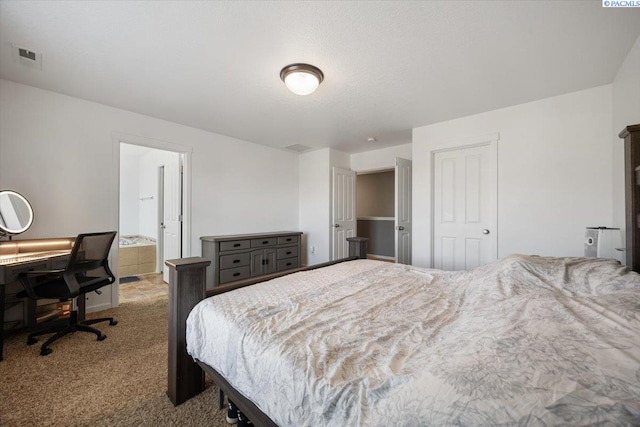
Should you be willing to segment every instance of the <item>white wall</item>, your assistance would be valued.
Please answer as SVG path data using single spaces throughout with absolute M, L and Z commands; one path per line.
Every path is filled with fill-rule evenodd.
M 118 229 L 118 179 L 114 172 L 114 162 L 119 162 L 112 136 L 113 132 L 142 136 L 192 148 L 192 211 L 191 255 L 201 254 L 199 236 L 298 229 L 298 160 L 296 154 L 274 149 L 135 113 L 0 79 L 0 188 L 12 188 L 23 194 L 32 203 L 36 217 L 32 229 L 19 237 L 28 238 L 70 236 L 83 232 Z M 116 266 L 117 258 L 112 257 L 112 265 Z M 103 296 L 110 299 L 106 291 Z
M 582 256 L 585 226 L 611 225 L 612 219 L 612 158 L 611 143 L 612 91 L 611 84 L 591 89 L 413 129 L 413 218 L 414 222 L 413 263 L 420 266 L 431 266 L 431 160 L 428 149 L 434 146 L 453 146 L 461 139 L 494 133 L 500 134 L 498 145 L 498 250 L 500 258 L 513 252 L 557 256 Z
M 302 265 L 312 265 L 329 261 L 330 247 L 330 236 L 329 232 L 330 218 L 329 208 L 330 198 L 330 148 L 299 154 L 299 222 L 300 230 L 304 232 L 303 237 L 303 248 Z
M 619 132 L 628 125 L 640 124 L 640 36 L 636 41 L 625 60 L 619 69 L 612 85 L 613 91 L 612 149 L 613 153 L 613 185 L 612 189 L 613 203 L 613 226 L 624 229 L 625 225 L 624 162 L 624 141 L 618 137 Z
M 306 252 L 302 258 L 302 264 L 307 265 L 313 265 L 329 261 L 331 252 L 331 209 L 332 201 L 331 186 L 332 166 L 350 169 L 350 155 L 341 151 L 330 148 L 299 154 L 299 222 L 300 230 L 304 232 L 303 241 Z
M 155 239 L 158 239 L 158 202 L 159 198 L 158 187 L 158 168 L 163 165 L 175 164 L 178 171 L 180 153 L 178 153 L 154 149 L 139 157 L 139 172 L 140 198 L 144 198 L 144 200 L 139 200 L 139 235 Z M 153 199 L 148 199 L 148 197 L 153 197 Z
M 330 159 L 330 167 L 337 167 L 345 169 L 351 169 L 351 158 L 349 154 L 335 149 L 329 149 Z
M 351 155 L 351 167 L 353 171 L 360 172 L 371 171 L 394 168 L 395 166 L 395 158 L 398 157 L 411 160 L 412 158 L 412 144 L 406 144 L 402 145 L 373 150 L 359 153 L 355 153 Z
M 383 172 L 369 173 L 357 175 L 356 184 L 356 197 L 357 217 L 395 217 L 395 171 L 385 171 Z
M 139 235 L 139 172 L 139 156 L 133 155 L 123 152 L 120 158 L 120 182 L 126 184 L 121 186 L 120 197 L 120 204 L 119 208 L 120 214 L 119 234 L 122 236 L 127 235 Z

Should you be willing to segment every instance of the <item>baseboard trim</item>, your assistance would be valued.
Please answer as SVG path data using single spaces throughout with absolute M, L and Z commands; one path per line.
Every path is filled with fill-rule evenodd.
M 395 257 L 386 256 L 373 254 L 367 254 L 367 259 L 384 261 L 393 262 L 395 262 Z
M 112 305 L 109 303 L 103 303 L 98 305 L 88 306 L 86 308 L 86 313 L 90 313 L 100 311 L 106 310 L 112 308 Z

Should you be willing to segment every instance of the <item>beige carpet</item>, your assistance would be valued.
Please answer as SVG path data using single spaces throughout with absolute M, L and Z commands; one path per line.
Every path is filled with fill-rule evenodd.
M 173 406 L 166 395 L 167 379 L 167 297 L 158 297 L 153 299 L 125 303 L 114 309 L 96 313 L 93 317 L 115 316 L 119 323 L 115 327 L 102 322 L 96 326 L 108 336 L 106 340 L 98 342 L 93 334 L 78 332 L 63 338 L 51 346 L 53 353 L 44 357 L 39 355 L 39 345 L 43 340 L 32 346 L 26 346 L 26 333 L 9 337 L 5 342 L 4 361 L 0 362 L 0 426 L 168 426 L 228 426 L 224 420 L 224 412 L 217 409 L 217 393 L 214 386 L 209 386 L 205 392 L 177 407 Z

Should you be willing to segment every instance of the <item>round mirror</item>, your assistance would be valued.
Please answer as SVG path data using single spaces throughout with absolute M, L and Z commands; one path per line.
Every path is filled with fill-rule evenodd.
M 32 207 L 25 197 L 18 193 L 13 191 L 0 191 L 0 234 L 18 234 L 26 231 L 32 224 L 34 216 Z

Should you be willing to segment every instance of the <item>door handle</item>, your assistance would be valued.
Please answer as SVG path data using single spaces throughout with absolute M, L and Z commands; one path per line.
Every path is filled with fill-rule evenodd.
M 160 227 L 160 228 L 164 230 L 165 228 L 166 230 L 166 227 L 163 222 L 162 224 L 161 222 Z
M 490 230 L 488 229 L 483 229 L 482 233 L 486 235 L 490 234 Z
M 334 226 L 334 228 L 338 228 L 341 226 L 338 224 L 334 224 L 333 228 Z
M 397 230 L 403 230 L 406 228 L 403 226 L 397 226 Z

